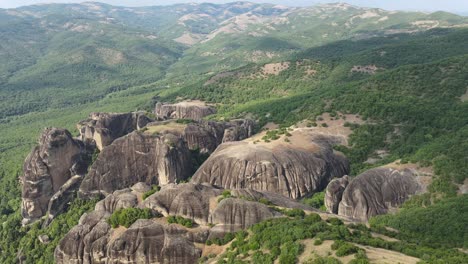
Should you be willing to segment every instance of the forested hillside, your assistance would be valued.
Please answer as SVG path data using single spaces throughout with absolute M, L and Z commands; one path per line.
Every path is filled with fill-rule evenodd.
M 82 213 L 91 209 L 95 201 L 77 201 L 47 229 L 41 230 L 39 224 L 21 228 L 20 206 L 21 196 L 18 181 L 26 155 L 36 143 L 40 131 L 46 127 L 64 127 L 76 134 L 75 124 L 93 112 L 125 112 L 139 110 L 152 111 L 155 100 L 173 102 L 185 99 L 202 100 L 216 105 L 219 113 L 209 118 L 227 120 L 249 116 L 259 121 L 260 127 L 268 123 L 286 127 L 302 122 L 315 127 L 319 116 L 328 112 L 332 118 L 345 114 L 355 114 L 367 122 L 361 125 L 345 124 L 353 129 L 348 146 L 335 147 L 350 159 L 353 177 L 367 169 L 395 162 L 419 164 L 433 169 L 435 175 L 428 193 L 411 199 L 398 214 L 378 217 L 370 221 L 372 231 L 378 231 L 410 244 L 386 244 L 381 247 L 401 252 L 412 250 L 414 256 L 431 263 L 463 263 L 467 254 L 451 253 L 453 248 L 466 248 L 466 219 L 452 213 L 455 206 L 466 216 L 467 194 L 461 194 L 468 177 L 468 39 L 468 18 L 442 12 L 428 14 L 412 12 L 393 12 L 377 9 L 368 9 L 342 4 L 297 8 L 240 2 L 222 5 L 206 4 L 185 4 L 162 7 L 125 8 L 96 3 L 39 5 L 0 11 L 0 177 L 0 263 L 15 263 L 18 256 L 24 256 L 27 263 L 51 263 L 53 251 L 58 242 L 78 220 Z M 250 238 L 239 235 L 237 246 L 227 251 L 233 258 L 252 244 L 258 249 L 272 246 L 262 241 L 286 225 L 292 225 L 301 232 L 310 228 L 302 226 L 309 221 L 320 227 L 324 224 L 311 218 L 288 223 L 277 220 L 253 226 Z M 359 227 L 365 235 L 361 237 L 347 234 L 339 238 L 348 242 L 363 241 L 374 243 L 367 227 Z M 339 228 L 333 225 L 318 235 L 319 240 L 332 239 Z M 39 234 L 47 234 L 53 239 L 49 245 L 40 244 L 36 239 Z M 422 225 L 430 215 L 437 215 L 430 224 Z M 400 229 L 400 233 L 388 233 L 386 227 Z M 268 263 L 268 256 L 259 254 L 255 257 Z M 297 250 L 288 248 L 276 253 L 279 259 L 284 252 Z M 439 227 L 451 225 L 446 235 Z M 294 242 L 305 238 L 291 237 Z

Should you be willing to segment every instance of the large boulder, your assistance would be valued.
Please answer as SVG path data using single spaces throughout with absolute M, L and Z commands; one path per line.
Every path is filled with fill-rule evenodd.
M 19 178 L 22 185 L 22 200 L 21 213 L 23 217 L 23 223 L 25 224 L 38 219 L 45 215 L 50 207 L 52 216 L 59 213 L 71 198 L 70 193 L 76 186 L 76 182 L 81 180 L 81 176 L 72 177 L 76 175 L 83 175 L 86 171 L 86 163 L 83 157 L 83 146 L 81 142 L 74 140 L 70 132 L 64 129 L 52 128 L 47 128 L 42 134 L 39 140 L 39 145 L 34 148 L 25 160 L 23 168 L 23 175 Z
M 330 212 L 337 213 L 342 216 L 362 221 L 367 221 L 370 217 L 386 213 L 397 208 L 413 195 L 422 191 L 422 186 L 418 183 L 417 176 L 413 170 L 407 169 L 402 170 L 382 167 L 366 171 L 350 181 L 347 187 L 344 180 L 339 180 L 331 182 L 327 189 L 328 196 L 334 197 L 338 200 L 341 192 L 342 194 L 338 206 L 338 210 L 336 211 L 337 200 L 326 203 L 327 208 Z
M 80 136 L 82 141 L 88 144 L 95 145 L 100 150 L 109 145 L 116 139 L 143 127 L 148 123 L 152 121 L 141 112 L 136 112 L 134 113 L 91 113 L 88 119 L 82 121 L 77 124 L 77 127 L 80 132 Z
M 230 190 L 231 197 L 222 199 L 224 190 L 213 186 L 188 183 L 184 184 L 170 184 L 162 187 L 160 191 L 152 195 L 143 201 L 139 201 L 140 190 L 148 189 L 139 183 L 130 188 L 116 191 L 108 196 L 102 201 L 96 204 L 95 210 L 82 216 L 78 225 L 71 229 L 60 242 L 55 251 L 55 263 L 196 263 L 201 256 L 203 246 L 208 238 L 221 237 L 228 232 L 234 232 L 245 228 L 266 219 L 282 215 L 266 205 L 258 202 L 259 199 L 270 197 L 277 199 L 277 205 L 282 207 L 288 205 L 292 208 L 311 209 L 286 197 L 281 198 L 276 194 L 263 193 L 252 190 Z M 186 228 L 177 224 L 168 224 L 165 218 L 158 218 L 146 220 L 138 220 L 128 228 L 120 227 L 114 229 L 106 222 L 113 212 L 119 209 L 130 207 L 150 208 L 157 215 L 167 216 L 172 215 L 182 216 L 194 220 L 197 225 L 193 228 Z
M 205 103 L 196 101 L 186 101 L 173 104 L 167 104 L 159 102 L 155 104 L 155 113 L 156 117 L 162 120 L 173 119 L 188 119 L 199 120 L 209 115 L 215 114 L 216 110 L 214 107 L 206 105 Z
M 178 122 L 173 120 L 169 121 L 161 121 L 149 123 L 147 126 L 148 131 L 161 134 L 170 133 L 177 135 L 185 140 L 191 150 L 197 149 L 202 153 L 212 153 L 222 142 L 236 141 L 245 139 L 253 135 L 255 126 L 255 122 L 253 120 L 245 119 L 240 119 L 227 122 L 220 122 L 200 120 L 196 121 Z
M 193 171 L 191 155 L 186 143 L 179 137 L 172 134 L 156 135 L 136 131 L 116 140 L 110 145 L 104 148 L 90 169 L 89 173 L 85 177 L 80 187 L 80 193 L 86 196 L 103 195 L 107 195 L 117 190 L 129 187 L 138 182 L 144 182 L 149 185 L 175 183 L 186 179 L 191 176 Z
M 326 207 L 328 212 L 332 213 L 337 214 L 338 212 L 339 203 L 341 202 L 343 193 L 344 193 L 346 187 L 348 186 L 349 182 L 349 177 L 346 175 L 341 178 L 333 179 L 328 185 L 326 189 L 325 197 L 324 201 L 325 207 Z
M 248 141 L 225 143 L 221 145 L 199 169 L 192 178 L 193 183 L 207 183 L 229 189 L 242 189 L 247 188 L 256 190 L 274 192 L 295 199 L 303 197 L 324 189 L 333 177 L 341 177 L 349 172 L 349 164 L 345 157 L 338 153 L 334 152 L 330 144 L 326 144 L 320 141 L 307 141 L 295 143 L 287 143 L 282 140 L 270 143 L 254 142 Z

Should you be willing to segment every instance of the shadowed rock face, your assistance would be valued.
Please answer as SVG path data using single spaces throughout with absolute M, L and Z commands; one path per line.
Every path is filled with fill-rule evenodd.
M 131 188 L 116 191 L 97 204 L 94 212 L 83 215 L 78 225 L 73 228 L 60 242 L 55 251 L 55 263 L 196 263 L 201 256 L 201 250 L 195 246 L 195 242 L 204 244 L 209 237 L 220 237 L 226 233 L 240 230 L 266 219 L 279 216 L 279 213 L 262 204 L 254 201 L 270 196 L 278 199 L 278 206 L 290 205 L 294 208 L 310 208 L 285 197 L 280 198 L 275 194 L 267 194 L 249 190 L 232 190 L 231 195 L 242 195 L 244 199 L 234 198 L 227 198 L 217 202 L 223 190 L 212 186 L 187 183 L 178 185 L 170 184 L 162 187 L 160 191 L 147 198 L 143 203 L 138 204 L 138 196 L 142 194 L 138 190 L 147 189 L 137 185 Z M 165 216 L 172 215 L 178 215 L 195 220 L 200 226 L 193 229 L 188 229 L 176 224 L 167 224 L 164 219 L 138 220 L 127 229 L 121 227 L 113 230 L 106 221 L 113 212 L 118 209 L 137 206 L 149 208 Z M 203 224 L 208 223 L 216 224 L 212 228 Z
M 349 182 L 347 186 L 338 180 L 331 182 L 327 189 L 327 196 L 336 197 L 337 200 L 341 191 L 342 193 L 342 198 L 338 206 L 337 214 L 358 220 L 366 221 L 373 216 L 387 213 L 390 210 L 398 207 L 411 196 L 422 190 L 416 179 L 416 175 L 410 170 L 397 170 L 390 168 L 377 168 L 366 171 Z M 326 204 L 329 211 L 334 211 L 336 208 L 336 201 L 334 200 Z M 343 192 L 342 186 L 346 186 Z M 333 194 L 334 190 L 337 193 Z
M 294 199 L 300 198 L 314 192 L 324 189 L 333 176 L 340 177 L 348 173 L 349 169 L 347 160 L 340 155 L 334 153 L 331 147 L 323 146 L 317 150 L 313 151 L 282 144 L 272 147 L 264 145 L 257 145 L 245 142 L 223 143 L 199 169 L 192 178 L 193 183 L 208 183 L 228 189 L 240 189 L 247 188 L 262 191 L 275 192 Z
M 215 108 L 209 106 L 202 103 L 183 102 L 175 104 L 165 104 L 158 102 L 155 107 L 155 113 L 158 118 L 162 120 L 173 119 L 188 119 L 199 120 L 209 115 L 215 114 L 216 112 Z
M 190 153 L 186 143 L 178 137 L 171 134 L 164 134 L 163 136 L 146 134 L 136 131 L 116 140 L 102 151 L 81 184 L 80 191 L 83 195 L 109 194 L 116 190 L 129 187 L 138 182 L 144 182 L 150 185 L 157 184 L 162 185 L 170 183 L 174 183 L 188 178 L 191 174 L 192 170 L 192 165 Z
M 141 128 L 151 121 L 151 120 L 142 113 L 92 113 L 87 120 L 83 120 L 77 124 L 77 127 L 80 132 L 81 139 L 87 144 L 95 144 L 98 149 L 101 150 L 112 143 L 116 139 L 125 135 L 133 131 Z
M 24 173 L 20 179 L 22 186 L 22 214 L 25 224 L 38 219 L 45 215 L 49 207 L 49 203 L 51 199 L 59 190 L 64 194 L 69 187 L 77 186 L 76 184 L 70 183 L 60 190 L 63 185 L 75 175 L 85 174 L 86 166 L 82 158 L 82 144 L 72 138 L 71 134 L 66 129 L 49 128 L 44 131 L 39 140 L 39 145 L 33 149 L 24 162 L 23 171 Z M 65 203 L 67 203 L 70 197 L 63 195 L 57 194 L 52 203 L 53 215 L 57 213 Z M 81 177 L 77 176 L 80 182 Z M 76 182 L 76 178 L 72 181 Z
M 344 177 L 332 180 L 328 185 L 326 189 L 325 197 L 325 201 L 324 202 L 328 212 L 336 214 L 338 214 L 338 210 L 339 204 L 342 199 L 343 192 L 344 192 L 346 187 L 348 186 L 349 182 L 348 176 L 344 176 Z

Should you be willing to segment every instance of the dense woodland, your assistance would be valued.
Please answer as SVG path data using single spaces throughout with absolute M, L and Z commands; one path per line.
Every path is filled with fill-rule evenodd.
M 213 119 L 228 119 L 253 115 L 262 125 L 272 121 L 285 128 L 305 119 L 314 124 L 318 116 L 326 112 L 334 116 L 339 112 L 359 115 L 369 123 L 354 125 L 349 147 L 335 146 L 351 160 L 352 177 L 367 169 L 398 160 L 432 166 L 436 175 L 428 194 L 414 197 L 405 204 L 399 213 L 372 218 L 370 229 L 362 225 L 347 228 L 339 220 L 323 221 L 316 215 L 286 214 L 284 218 L 266 221 L 225 240 L 232 241 L 226 254 L 229 263 L 243 263 L 241 259 L 249 257 L 257 263 L 292 263 L 303 250 L 299 240 L 313 239 L 318 243 L 328 240 L 335 240 L 336 255 L 356 254 L 352 263 L 368 263 L 365 254 L 351 243 L 389 249 L 420 258 L 424 263 L 468 263 L 467 255 L 453 248 L 467 248 L 468 195 L 457 195 L 458 186 L 468 178 L 468 102 L 460 100 L 468 91 L 468 29 L 434 29 L 422 33 L 376 36 L 371 38 L 353 39 L 341 32 L 340 38 L 319 42 L 313 40 L 323 33 L 321 28 L 309 26 L 306 32 L 314 32 L 306 40 L 290 38 L 280 33 L 270 38 L 216 38 L 208 44 L 189 49 L 166 38 L 157 39 L 141 38 L 156 24 L 164 29 L 163 36 L 170 36 L 181 30 L 162 23 L 174 14 L 151 21 L 128 20 L 133 29 L 93 22 L 93 17 L 79 16 L 73 17 L 75 23 L 90 22 L 94 31 L 86 33 L 59 32 L 55 34 L 36 26 L 35 20 L 12 19 L 0 12 L 1 59 L 7 62 L 0 65 L 0 225 L 0 263 L 15 263 L 19 256 L 27 263 L 52 263 L 54 249 L 60 239 L 78 220 L 83 213 L 92 209 L 96 201 L 77 200 L 45 230 L 37 224 L 21 228 L 19 209 L 21 197 L 18 179 L 22 172 L 22 164 L 44 126 L 64 127 L 76 134 L 75 123 L 94 111 L 118 112 L 140 110 L 151 111 L 156 97 L 166 102 L 182 98 L 203 100 L 219 104 L 218 113 Z M 290 67 L 276 75 L 262 74 L 262 65 L 267 60 L 273 62 L 290 61 Z M 113 225 L 126 225 L 139 217 L 148 218 L 148 212 L 118 212 Z M 253 62 L 241 58 L 251 50 L 266 50 L 280 54 L 274 58 Z M 41 11 L 50 18 L 54 27 L 70 18 L 50 15 L 63 7 L 55 5 Z M 205 33 L 211 31 L 215 25 L 203 23 L 191 23 L 192 32 Z M 350 71 L 356 65 L 375 65 L 379 69 L 373 74 Z M 378 150 L 385 150 L 390 154 L 374 164 L 365 163 Z M 323 192 L 304 202 L 323 210 Z M 199 56 L 204 52 L 216 51 L 227 46 L 225 58 Z M 389 242 L 371 236 L 371 231 L 397 238 L 400 242 Z M 52 239 L 50 244 L 41 244 L 36 238 L 45 233 Z M 420 15 L 410 13 L 392 20 L 409 21 Z M 331 257 L 315 260 L 309 263 L 340 263 Z M 35 47 L 17 46 L 27 36 L 27 41 L 35 41 Z M 373 32 L 372 23 L 353 29 L 355 33 L 366 28 Z M 230 72 L 224 78 L 208 81 L 221 72 Z M 399 229 L 399 233 L 389 232 L 385 227 Z M 128 13 L 120 11 L 121 18 L 131 17 Z M 266 254 L 264 249 L 277 248 Z M 430 16 L 448 16 L 443 13 Z M 174 222 L 186 221 L 174 218 Z

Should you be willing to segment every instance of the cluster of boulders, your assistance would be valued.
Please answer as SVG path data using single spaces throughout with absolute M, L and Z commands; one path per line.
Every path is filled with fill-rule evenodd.
M 245 139 L 253 134 L 255 123 L 251 120 L 236 120 L 225 122 L 204 121 L 202 118 L 216 111 L 211 107 L 204 111 L 204 106 L 181 103 L 176 106 L 158 103 L 153 118 L 143 112 L 123 113 L 91 113 L 89 118 L 78 123 L 79 136 L 75 138 L 65 129 L 47 128 L 40 137 L 38 146 L 34 148 L 24 163 L 24 173 L 20 178 L 22 185 L 22 209 L 23 223 L 27 224 L 47 216 L 46 224 L 64 209 L 78 193 L 84 197 L 105 196 L 116 190 L 128 187 L 138 182 L 161 185 L 180 182 L 190 177 L 194 171 L 192 149 L 204 153 L 211 153 L 223 142 Z M 145 133 L 144 130 L 149 126 L 164 126 L 166 122 L 174 122 L 174 120 L 160 121 L 172 117 L 193 119 L 186 124 L 183 131 L 165 131 L 157 134 Z M 168 109 L 175 109 L 175 115 L 167 114 Z M 93 155 L 98 154 L 97 159 L 93 162 Z
M 348 176 L 331 181 L 326 188 L 325 205 L 329 212 L 350 218 L 362 221 L 367 221 L 370 217 L 386 213 L 397 208 L 413 195 L 422 191 L 423 187 L 417 180 L 418 176 L 416 170 L 406 169 L 382 168 L 375 168 L 367 171 L 350 180 Z
M 422 190 L 414 171 L 389 168 L 380 168 L 368 171 L 352 179 L 346 175 L 350 172 L 349 163 L 345 156 L 333 149 L 333 138 L 324 135 L 302 138 L 295 143 L 280 140 L 270 144 L 247 139 L 254 135 L 255 124 L 253 120 L 243 119 L 221 122 L 203 120 L 205 116 L 216 113 L 214 108 L 197 102 L 156 105 L 153 116 L 142 112 L 126 113 L 94 113 L 77 125 L 80 135 L 75 138 L 65 129 L 47 128 L 24 163 L 24 173 L 20 178 L 22 185 L 22 207 L 23 225 L 42 219 L 45 226 L 56 216 L 65 210 L 68 204 L 78 196 L 85 198 L 98 197 L 102 198 L 93 211 L 82 216 L 78 225 L 71 230 L 60 243 L 55 252 L 56 263 L 196 263 L 207 240 L 246 228 L 265 219 L 283 216 L 271 206 L 314 210 L 296 201 L 326 189 L 325 204 L 329 212 L 351 219 L 365 221 L 372 216 L 385 213 L 399 206 L 412 195 Z M 148 208 L 157 218 L 138 220 L 128 228 L 113 229 L 106 220 L 119 208 Z M 197 223 L 195 230 L 166 222 L 168 216 L 181 216 Z M 201 154 L 212 154 L 198 169 L 194 161 L 199 159 Z M 155 185 L 162 186 L 161 190 L 144 199 L 143 195 Z
M 252 190 L 231 190 L 229 196 L 222 199 L 223 189 L 208 185 L 187 183 L 183 184 L 171 184 L 163 186 L 160 191 L 150 196 L 145 201 L 139 201 L 143 191 L 150 187 L 143 183 L 137 183 L 136 186 L 117 191 L 109 195 L 103 200 L 97 203 L 95 210 L 82 216 L 79 222 L 61 241 L 55 251 L 55 263 L 196 263 L 201 256 L 204 245 L 208 239 L 223 237 L 227 233 L 242 230 L 263 220 L 281 216 L 279 212 L 258 201 L 262 199 L 270 201 L 278 206 L 313 210 L 300 203 L 273 193 L 265 193 Z M 161 217 L 149 220 L 143 219 L 138 220 L 127 229 L 118 228 L 114 229 L 106 221 L 115 210 L 132 207 L 148 208 Z M 168 223 L 163 217 L 171 215 L 178 215 L 196 222 L 194 228 L 186 228 L 180 225 Z

